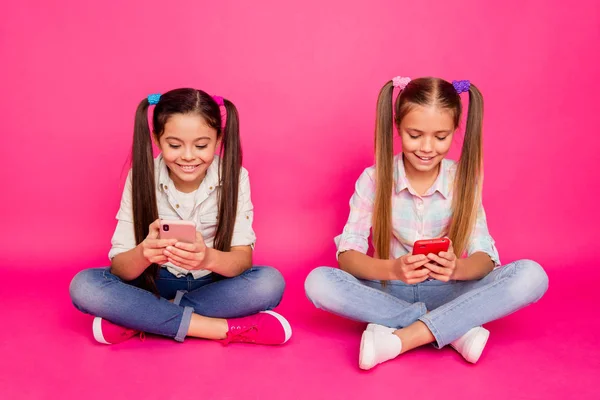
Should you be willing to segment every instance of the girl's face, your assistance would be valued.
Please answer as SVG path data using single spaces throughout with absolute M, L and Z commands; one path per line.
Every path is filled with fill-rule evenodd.
M 402 149 L 405 160 L 405 168 L 411 172 L 425 173 L 429 172 L 436 171 L 439 164 L 449 151 L 454 133 L 456 129 L 451 112 L 445 109 L 441 109 L 435 106 L 414 106 L 414 108 L 404 116 L 399 127 L 399 132 L 401 137 Z
M 218 143 L 216 130 L 208 125 L 202 117 L 194 114 L 174 114 L 165 122 L 164 132 L 157 141 L 157 145 L 161 151 L 170 175 L 177 189 L 182 192 L 191 192 L 197 189 L 204 178 L 208 168 L 213 161 Z

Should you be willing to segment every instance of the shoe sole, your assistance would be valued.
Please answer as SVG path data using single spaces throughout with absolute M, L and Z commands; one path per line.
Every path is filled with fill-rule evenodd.
M 474 340 L 470 344 L 466 350 L 464 357 L 467 361 L 474 364 L 478 361 L 482 354 L 489 337 L 490 332 L 483 328 L 480 328 Z
M 102 331 L 101 325 L 102 321 L 102 317 L 95 317 L 93 323 L 93 335 L 96 341 L 100 343 L 109 345 L 112 343 L 107 342 L 104 337 Z
M 368 330 L 363 332 L 361 339 L 359 359 L 359 368 L 365 370 L 371 369 L 374 365 L 374 359 L 373 336 L 373 332 Z
M 285 339 L 281 344 L 285 343 L 290 339 L 292 335 L 292 331 L 291 326 L 285 317 L 273 311 L 269 310 L 268 311 L 264 311 L 261 313 L 266 313 L 271 315 L 278 319 L 278 320 L 281 324 L 284 330 L 285 335 Z

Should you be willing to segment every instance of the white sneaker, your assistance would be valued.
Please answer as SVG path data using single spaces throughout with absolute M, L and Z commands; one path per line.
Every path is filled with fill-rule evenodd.
M 359 360 L 359 367 L 364 370 L 371 369 L 376 365 L 394 358 L 400 354 L 402 348 L 402 344 L 400 338 L 393 334 L 395 329 L 373 324 L 369 324 L 367 328 L 363 333 L 361 340 Z
M 466 359 L 465 360 L 471 363 L 476 363 L 480 357 L 484 349 L 490 334 L 488 330 L 480 326 L 471 329 L 465 335 L 449 344 Z M 366 330 L 371 332 L 392 333 L 396 331 L 396 328 L 391 328 L 381 325 L 371 323 L 367 326 Z
M 478 326 L 470 330 L 460 338 L 450 343 L 450 346 L 462 355 L 465 360 L 471 363 L 476 363 L 480 357 L 484 349 L 490 334 L 488 330 L 480 326 Z
M 395 332 L 397 329 L 373 323 L 369 323 L 367 326 L 366 330 L 369 331 L 378 332 L 391 333 Z

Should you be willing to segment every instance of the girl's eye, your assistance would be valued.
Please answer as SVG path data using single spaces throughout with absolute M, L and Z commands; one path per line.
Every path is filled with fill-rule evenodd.
M 435 137 L 440 141 L 442 141 L 446 140 L 447 136 L 443 136 L 445 137 Z
M 413 139 L 418 139 L 419 137 L 419 135 L 415 135 L 417 136 L 409 134 L 409 137 Z
M 197 145 L 196 148 L 200 149 L 204 149 L 208 146 L 206 145 Z
M 169 144 L 169 147 L 175 149 L 177 149 L 181 147 L 180 145 Z

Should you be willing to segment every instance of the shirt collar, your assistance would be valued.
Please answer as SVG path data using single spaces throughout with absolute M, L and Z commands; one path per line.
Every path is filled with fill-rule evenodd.
M 423 196 L 430 196 L 437 191 L 446 198 L 449 198 L 451 180 L 449 176 L 450 170 L 454 163 L 448 159 L 443 159 L 440 164 L 440 171 L 434 183 Z M 406 189 L 410 192 L 414 194 L 414 190 L 411 188 L 405 171 L 402 152 L 395 157 L 395 168 L 394 173 L 395 187 L 395 191 L 397 194 Z

